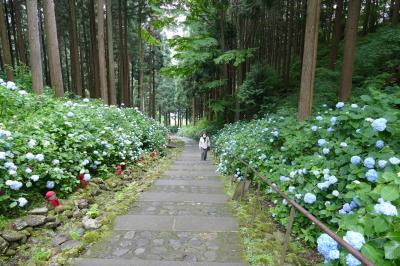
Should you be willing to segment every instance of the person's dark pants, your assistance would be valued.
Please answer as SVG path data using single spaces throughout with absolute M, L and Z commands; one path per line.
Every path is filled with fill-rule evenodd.
M 207 158 L 207 149 L 205 149 L 201 148 L 201 160 L 206 160 Z

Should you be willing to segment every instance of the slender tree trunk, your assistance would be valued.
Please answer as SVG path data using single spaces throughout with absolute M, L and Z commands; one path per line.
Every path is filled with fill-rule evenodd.
M 93 98 L 101 98 L 100 89 L 99 66 L 98 48 L 98 44 L 96 35 L 97 31 L 96 32 L 95 4 L 94 0 L 89 0 L 89 4 L 88 9 L 89 9 L 90 31 L 90 53 L 89 57 L 90 63 L 90 78 L 91 82 L 90 95 Z
M 62 65 L 61 63 L 62 70 L 65 69 L 65 75 L 63 75 L 65 80 L 64 84 L 66 84 L 66 90 L 71 92 L 70 79 L 70 74 L 69 70 L 70 68 L 68 60 L 68 56 L 67 41 L 65 37 L 63 38 L 64 50 L 65 64 L 65 68 L 62 67 Z M 62 63 L 62 59 L 61 57 L 61 61 Z
M 142 20 L 141 15 L 142 17 L 142 1 L 140 1 L 139 5 L 137 29 L 138 30 L 139 54 L 139 71 L 138 90 L 138 94 L 140 103 L 139 104 L 139 109 L 144 112 L 144 85 L 143 87 L 144 77 L 144 49 L 141 31 L 141 26 Z
M 43 23 L 44 18 L 44 14 L 43 9 L 39 7 L 39 31 L 41 39 L 41 45 L 43 57 L 43 63 L 44 71 L 45 83 L 46 85 L 50 85 L 50 75 L 48 67 L 48 63 L 47 49 L 46 45 L 45 38 L 44 21 Z
M 37 0 L 29 0 L 26 4 L 28 20 L 29 34 L 30 61 L 32 76 L 32 88 L 34 93 L 39 94 L 43 94 L 43 83 L 42 62 L 40 44 L 39 28 L 38 21 L 38 15 Z
M 394 0 L 393 6 L 392 21 L 392 25 L 395 26 L 399 23 L 399 18 L 400 14 L 399 16 L 400 4 L 400 0 Z
M 14 79 L 12 67 L 13 63 L 12 62 L 12 57 L 11 53 L 9 40 L 7 32 L 6 19 L 4 11 L 4 7 L 3 2 L 1 2 L 0 7 L 0 29 L 2 45 L 3 56 L 4 68 L 6 70 L 7 78 L 10 82 Z
M 151 62 L 151 72 L 152 84 L 151 89 L 152 87 L 151 96 L 151 106 L 150 104 L 151 111 L 151 115 L 155 120 L 156 114 L 156 92 L 155 73 L 155 52 L 154 50 L 155 48 L 154 45 L 151 54 L 152 55 Z
M 127 106 L 132 107 L 132 102 L 131 97 L 132 99 L 132 94 L 130 88 L 130 63 L 129 65 L 130 60 L 128 52 L 128 15 L 127 11 L 128 9 L 127 4 L 128 0 L 124 0 L 124 6 L 123 11 L 124 9 L 123 24 L 124 24 L 123 29 L 124 39 L 123 37 L 124 42 L 123 44 L 124 54 L 124 58 L 123 56 L 124 62 L 124 76 L 125 82 L 126 98 L 126 102 Z
M 330 66 L 332 70 L 335 70 L 336 66 L 338 51 L 339 44 L 341 35 L 342 24 L 343 10 L 344 0 L 338 0 L 337 3 L 335 14 L 334 28 L 333 32 L 333 36 L 332 45 L 330 53 Z
M 112 0 L 107 0 L 107 4 L 106 8 L 107 12 L 107 33 L 108 55 L 108 69 L 109 97 L 109 101 L 110 105 L 115 105 L 117 104 L 116 93 L 115 82 L 114 61 L 113 40 L 112 18 Z
M 368 33 L 370 20 L 371 14 L 371 1 L 373 0 L 366 0 L 364 15 L 363 27 L 362 34 L 365 35 Z
M 103 102 L 107 105 L 108 105 L 108 97 L 107 78 L 106 65 L 105 54 L 105 50 L 104 23 L 104 7 L 105 1 L 103 0 L 98 0 L 97 10 L 98 32 L 98 51 L 99 71 L 100 91 Z
M 301 82 L 299 100 L 298 115 L 298 119 L 303 120 L 311 114 L 312 110 L 312 103 L 314 82 L 315 74 L 316 60 L 318 41 L 319 24 L 320 10 L 320 0 L 308 0 L 307 11 L 306 24 L 304 48 L 302 70 Z
M 25 42 L 23 36 L 22 30 L 21 21 L 20 4 L 18 0 L 13 0 L 15 1 L 14 5 L 15 19 L 16 24 L 17 40 L 17 46 L 19 58 L 19 61 L 24 64 L 27 64 L 25 46 Z
M 64 97 L 64 90 L 62 78 L 61 65 L 58 42 L 56 22 L 54 10 L 54 0 L 44 0 L 45 27 L 46 31 L 46 40 L 48 49 L 50 73 L 51 85 L 55 90 L 55 95 L 58 97 Z
M 343 63 L 341 77 L 341 84 L 339 94 L 339 99 L 342 101 L 346 101 L 351 97 L 352 84 L 353 64 L 354 60 L 355 48 L 357 32 L 358 19 L 360 12 L 361 0 L 353 0 L 349 2 L 348 20 L 347 18 L 345 33 L 344 48 Z
M 72 91 L 77 95 L 82 96 L 82 87 L 81 70 L 81 66 L 79 60 L 79 43 L 77 27 L 77 20 L 76 11 L 75 0 L 69 0 L 70 20 L 70 47 L 71 67 L 71 71 Z
M 6 26 L 9 43 L 10 49 L 11 58 L 12 66 L 14 69 L 17 56 L 17 52 L 16 50 L 14 55 L 14 52 L 13 41 L 13 36 L 15 36 L 15 31 L 12 23 L 13 21 L 12 15 L 11 18 L 11 26 L 10 24 L 10 20 L 9 13 L 12 14 L 12 11 L 9 12 L 9 8 L 10 9 L 8 5 L 12 3 L 10 2 L 5 1 L 3 5 L 4 7 L 4 12 L 6 19 Z

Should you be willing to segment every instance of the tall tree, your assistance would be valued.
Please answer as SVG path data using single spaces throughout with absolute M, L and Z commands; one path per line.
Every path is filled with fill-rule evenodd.
M 108 98 L 107 77 L 106 67 L 105 54 L 105 45 L 104 40 L 105 42 L 104 33 L 104 9 L 105 1 L 103 0 L 98 0 L 97 12 L 98 30 L 98 54 L 99 68 L 100 88 L 101 98 L 105 104 L 108 104 Z
M 313 92 L 315 73 L 317 50 L 318 42 L 319 22 L 320 12 L 320 0 L 308 0 L 307 5 L 307 11 L 306 24 L 305 37 L 302 67 L 301 83 L 300 88 L 299 102 L 298 113 L 298 119 L 303 120 L 311 114 L 312 110 L 312 102 Z
M 400 0 L 394 0 L 393 4 L 392 13 L 393 11 L 392 18 L 392 25 L 396 26 L 399 22 L 399 18 L 400 14 L 399 16 L 400 6 Z
M 76 11 L 75 0 L 68 0 L 70 13 L 70 47 L 71 67 L 72 91 L 79 96 L 83 96 L 82 86 L 81 69 L 81 65 L 79 61 L 79 43 L 77 25 L 77 20 Z
M 64 90 L 62 76 L 61 65 L 58 42 L 56 21 L 55 17 L 54 6 L 54 0 L 44 0 L 44 10 L 45 22 L 46 40 L 48 51 L 50 74 L 51 85 L 55 90 L 55 95 L 58 97 L 64 97 Z
M 13 65 L 11 52 L 9 39 L 8 37 L 6 19 L 4 11 L 4 7 L 3 2 L 0 2 L 0 30 L 2 45 L 3 57 L 4 69 L 6 70 L 7 78 L 10 82 L 14 79 L 12 67 Z
M 114 61 L 113 39 L 112 18 L 112 0 L 107 0 L 107 7 L 106 5 L 107 14 L 106 19 L 107 17 L 107 33 L 108 55 L 108 73 L 109 95 L 109 101 L 110 105 L 115 105 L 117 104 L 116 93 L 115 82 Z
M 38 15 L 37 0 L 30 0 L 26 2 L 28 20 L 29 32 L 29 39 L 30 57 L 30 61 L 32 76 L 32 85 L 33 91 L 37 94 L 42 94 L 43 90 L 43 83 L 42 62 L 40 44 L 39 28 L 38 21 Z
M 16 41 L 19 58 L 19 61 L 24 64 L 26 64 L 27 63 L 26 58 L 25 43 L 22 31 L 21 18 L 20 7 L 20 3 L 18 0 L 14 0 L 14 6 L 13 4 L 15 15 L 16 29 L 17 41 Z
M 339 99 L 342 101 L 346 101 L 350 98 L 351 94 L 352 86 L 352 80 L 353 66 L 355 50 L 356 39 L 358 26 L 358 20 L 360 12 L 361 2 L 360 0 L 353 0 L 349 2 L 348 18 L 346 24 L 345 33 L 344 48 L 343 63 L 341 75 L 341 82 L 339 94 Z
M 96 29 L 96 25 L 95 4 L 94 0 L 89 0 L 88 7 L 89 12 L 90 32 L 90 47 L 89 51 L 90 51 L 88 59 L 90 62 L 90 76 L 89 80 L 90 88 L 90 97 L 97 98 L 101 97 L 100 92 L 99 68 L 98 45 L 96 34 L 97 33 Z
M 336 5 L 335 16 L 333 34 L 331 51 L 330 52 L 330 65 L 331 69 L 335 70 L 336 66 L 338 50 L 342 28 L 342 22 L 343 12 L 344 0 L 337 0 Z

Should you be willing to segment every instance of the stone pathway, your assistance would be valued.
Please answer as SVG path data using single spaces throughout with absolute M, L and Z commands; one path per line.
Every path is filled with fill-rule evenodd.
M 132 208 L 129 213 L 116 219 L 112 236 L 103 242 L 92 247 L 80 258 L 74 261 L 75 265 L 86 266 L 124 265 L 139 266 L 241 266 L 247 265 L 242 262 L 242 247 L 240 243 L 237 221 L 226 204 L 228 197 L 224 194 L 222 181 L 217 177 L 215 165 L 209 160 L 205 162 L 200 161 L 200 153 L 195 142 L 186 139 L 185 149 L 180 156 L 148 192 L 143 193 L 140 199 Z

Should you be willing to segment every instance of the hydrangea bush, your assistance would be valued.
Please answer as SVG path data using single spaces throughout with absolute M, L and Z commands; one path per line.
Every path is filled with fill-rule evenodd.
M 347 241 L 377 265 L 400 265 L 400 219 L 398 215 L 400 204 L 400 90 L 385 93 L 372 90 L 370 95 L 361 96 L 358 103 L 338 103 L 331 107 L 323 105 L 317 115 L 305 121 L 299 121 L 293 116 L 269 115 L 262 119 L 227 125 L 213 140 L 215 152 L 219 155 L 219 171 L 223 174 L 250 179 L 254 184 L 263 183 L 236 158 L 240 158 L 272 181 L 282 190 L 328 225 Z M 318 249 L 325 258 L 325 262 L 334 265 L 360 265 L 359 261 L 325 235 L 305 218 L 298 214 L 293 230 L 306 241 L 317 242 Z M 280 197 L 265 185 L 265 191 L 275 204 L 271 210 L 272 216 L 284 224 L 287 223 L 290 206 L 283 203 Z
M 49 95 L 36 96 L 18 88 L 16 84 L 0 80 L 0 212 L 6 212 L 18 206 L 22 208 L 30 204 L 33 199 L 39 195 L 43 196 L 47 190 L 55 190 L 61 196 L 71 192 L 80 186 L 80 181 L 77 177 L 83 174 L 83 180 L 88 181 L 93 177 L 106 177 L 109 170 L 113 170 L 116 164 L 131 163 L 151 151 L 162 152 L 166 146 L 166 140 L 167 130 L 152 119 L 147 118 L 136 109 L 104 106 L 100 102 L 87 99 L 71 101 L 60 101 Z

